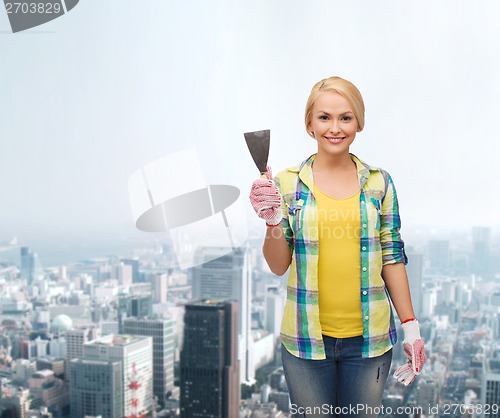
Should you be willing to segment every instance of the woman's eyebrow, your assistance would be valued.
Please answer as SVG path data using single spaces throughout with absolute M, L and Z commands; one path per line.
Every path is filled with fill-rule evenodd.
M 327 113 L 329 112 L 322 110 L 320 110 L 316 113 L 322 113 L 326 115 L 329 115 L 330 117 L 330 113 Z M 346 111 L 342 113 L 339 114 L 342 115 L 349 114 L 349 113 L 353 114 L 353 112 L 349 110 L 350 111 Z

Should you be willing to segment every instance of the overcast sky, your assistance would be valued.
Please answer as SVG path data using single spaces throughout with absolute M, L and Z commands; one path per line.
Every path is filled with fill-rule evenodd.
M 271 129 L 270 164 L 275 172 L 299 162 L 315 151 L 315 142 L 304 132 L 303 108 L 312 85 L 319 79 L 338 74 L 356 84 L 365 98 L 366 129 L 358 135 L 351 150 L 363 160 L 390 171 L 399 195 L 403 226 L 423 224 L 452 227 L 500 226 L 498 211 L 500 200 L 495 182 L 500 154 L 498 121 L 500 89 L 500 3 L 496 0 L 476 2 L 456 0 L 417 2 L 395 0 L 325 1 L 256 0 L 250 1 L 82 0 L 69 14 L 37 28 L 12 35 L 5 12 L 0 11 L 0 240 L 14 233 L 28 240 L 31 234 L 69 234 L 76 231 L 134 230 L 128 195 L 128 178 L 135 170 L 160 157 L 193 146 L 198 150 L 207 184 L 231 184 L 240 188 L 246 206 L 249 186 L 257 174 L 242 135 L 245 131 Z

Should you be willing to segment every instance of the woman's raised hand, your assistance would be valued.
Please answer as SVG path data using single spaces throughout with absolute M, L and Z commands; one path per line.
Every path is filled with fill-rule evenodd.
M 253 182 L 250 193 L 250 200 L 253 207 L 258 216 L 266 221 L 267 226 L 274 226 L 280 224 L 282 218 L 281 197 L 279 192 L 273 180 L 271 168 L 267 165 L 265 176 L 265 178 L 258 179 Z

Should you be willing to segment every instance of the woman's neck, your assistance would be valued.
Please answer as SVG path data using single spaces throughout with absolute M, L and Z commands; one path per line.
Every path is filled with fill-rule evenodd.
M 343 171 L 352 169 L 353 164 L 355 164 L 351 157 L 349 153 L 340 155 L 326 155 L 319 152 L 314 159 L 313 166 L 315 171 Z

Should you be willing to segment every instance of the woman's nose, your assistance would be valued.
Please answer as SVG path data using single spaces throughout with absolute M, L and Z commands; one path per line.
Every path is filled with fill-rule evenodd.
M 338 122 L 334 121 L 333 121 L 330 128 L 331 132 L 336 133 L 340 132 L 341 130 L 339 125 Z

